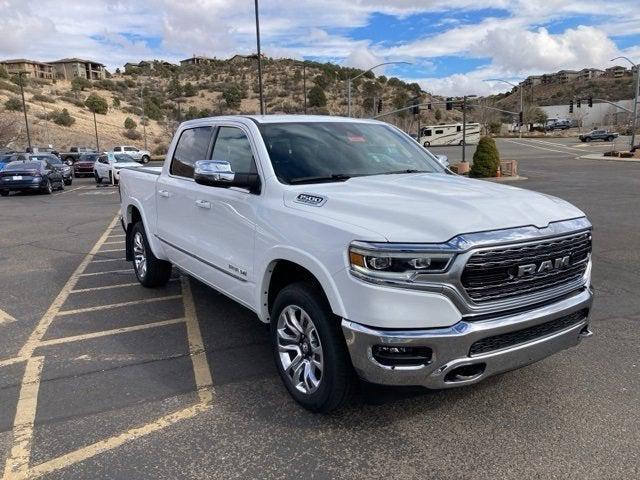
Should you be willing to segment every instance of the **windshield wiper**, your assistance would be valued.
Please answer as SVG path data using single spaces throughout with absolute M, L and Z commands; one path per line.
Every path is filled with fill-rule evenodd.
M 406 169 L 402 170 L 392 171 L 380 173 L 381 175 L 402 174 L 423 173 L 431 173 L 433 172 L 423 170 L 413 169 Z
M 337 181 L 345 181 L 350 179 L 352 177 L 350 175 L 342 174 L 333 174 L 329 176 L 319 176 L 299 177 L 290 179 L 288 183 L 292 185 L 298 184 L 311 183 L 319 183 Z

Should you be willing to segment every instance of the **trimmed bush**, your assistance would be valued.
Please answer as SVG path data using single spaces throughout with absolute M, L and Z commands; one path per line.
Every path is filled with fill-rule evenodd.
M 105 115 L 108 111 L 108 104 L 106 99 L 94 93 L 90 93 L 92 94 L 85 100 L 85 106 L 91 111 L 96 113 Z
M 495 177 L 500 164 L 499 154 L 494 140 L 490 137 L 482 137 L 479 142 L 473 157 L 473 164 L 470 170 L 470 176 L 478 178 L 486 178 Z
M 75 123 L 75 118 L 72 117 L 66 108 L 61 109 L 63 110 L 54 110 L 51 115 L 51 119 L 55 124 L 68 127 Z
M 132 119 L 129 117 L 127 117 L 124 122 L 124 128 L 128 130 L 131 130 L 136 128 L 137 126 L 136 122 Z

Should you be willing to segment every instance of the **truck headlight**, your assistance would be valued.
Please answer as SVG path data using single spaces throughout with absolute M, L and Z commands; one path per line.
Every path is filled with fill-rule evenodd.
M 361 277 L 372 279 L 380 279 L 411 280 L 417 275 L 425 273 L 441 273 L 446 271 L 455 256 L 455 252 L 431 251 L 417 246 L 414 251 L 409 247 L 391 244 L 375 244 L 375 248 L 370 248 L 359 241 L 349 247 L 349 259 L 351 270 Z

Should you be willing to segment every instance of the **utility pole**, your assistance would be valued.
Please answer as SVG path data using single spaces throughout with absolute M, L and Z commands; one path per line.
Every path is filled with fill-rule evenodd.
M 143 86 L 141 86 L 140 93 L 140 97 L 142 113 L 142 120 L 141 122 L 143 126 L 144 146 L 145 150 L 149 149 L 148 148 L 147 144 L 146 125 L 145 115 L 144 104 L 144 97 Z
M 258 67 L 259 95 L 260 107 L 260 114 L 264 116 L 263 88 L 262 78 L 261 55 L 260 39 L 259 18 L 259 11 L 258 0 L 255 0 L 255 10 L 256 32 L 257 47 Z
M 307 100 L 306 79 L 306 64 L 304 60 L 303 61 L 303 81 L 304 111 L 305 116 L 307 113 Z
M 27 113 L 23 84 L 23 76 L 28 72 L 22 71 L 17 72 L 21 93 L 23 109 L 24 116 L 26 129 L 27 139 L 28 143 L 29 151 L 32 151 L 32 146 L 29 127 Z
M 462 163 L 466 162 L 466 123 L 466 96 L 463 96 L 462 111 L 463 109 L 463 124 L 462 129 L 463 133 L 462 138 Z
M 95 110 L 92 110 L 94 122 L 95 135 L 96 139 L 96 151 L 99 152 L 100 152 L 99 142 L 97 126 L 96 115 Z

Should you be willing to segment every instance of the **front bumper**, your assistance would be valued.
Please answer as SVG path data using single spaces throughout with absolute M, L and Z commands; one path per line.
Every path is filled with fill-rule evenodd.
M 588 313 L 591 308 L 593 293 L 588 287 L 581 292 L 552 304 L 524 312 L 485 320 L 468 321 L 462 320 L 450 327 L 418 330 L 385 330 L 375 329 L 346 320 L 342 320 L 342 327 L 354 367 L 361 378 L 373 383 L 391 385 L 407 385 L 422 386 L 433 389 L 448 388 L 476 383 L 490 376 L 518 368 L 536 362 L 562 350 L 577 345 L 582 338 L 592 335 L 588 328 Z M 523 331 L 580 312 L 585 312 L 584 318 L 563 329 L 525 340 L 483 353 L 471 355 L 470 351 L 475 342 L 492 337 Z M 431 351 L 430 360 L 422 364 L 393 366 L 380 364 L 374 357 L 373 348 L 377 346 L 416 347 L 428 347 Z

